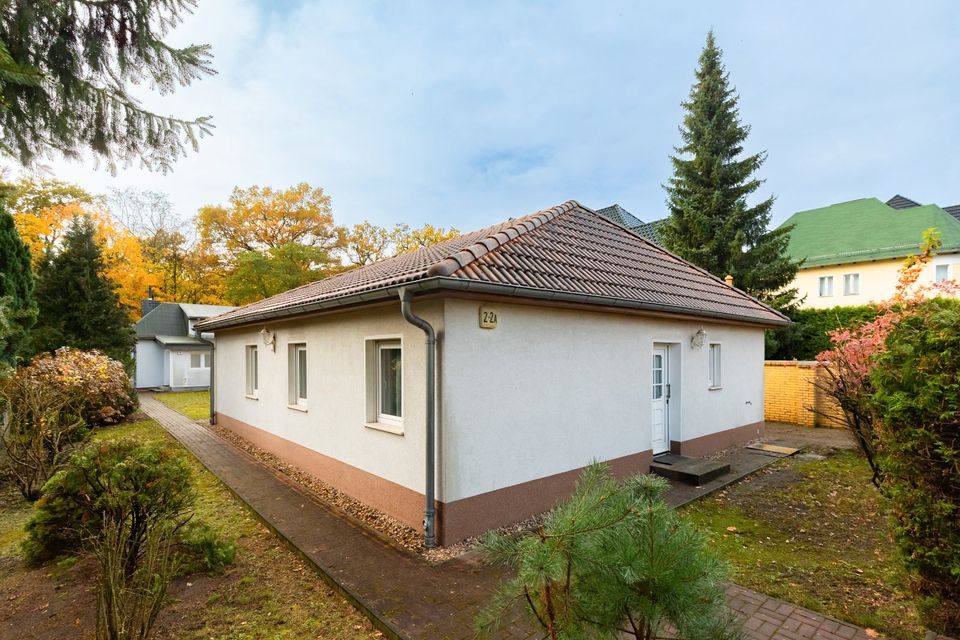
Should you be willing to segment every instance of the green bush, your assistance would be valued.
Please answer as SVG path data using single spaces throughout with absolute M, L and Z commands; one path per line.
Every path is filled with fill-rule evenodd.
M 883 489 L 891 504 L 894 537 L 908 566 L 916 575 L 916 588 L 928 626 L 945 634 L 960 637 L 960 301 L 937 298 L 919 304 L 915 311 L 901 318 L 886 339 L 886 349 L 875 358 L 875 367 L 870 377 L 872 389 L 868 402 L 875 416 L 879 465 L 883 473 Z
M 23 545 L 26 558 L 33 563 L 44 561 L 80 547 L 84 541 L 99 536 L 105 519 L 118 523 L 129 523 L 129 539 L 126 561 L 131 568 L 138 562 L 149 531 L 161 523 L 173 522 L 175 529 L 186 522 L 195 497 L 190 468 L 172 447 L 156 443 L 140 443 L 129 440 L 116 440 L 90 445 L 74 453 L 65 467 L 51 478 L 43 488 L 43 497 L 36 503 L 37 510 L 26 526 L 28 536 Z
M 42 485 L 65 463 L 73 449 L 88 438 L 90 431 L 78 411 L 75 394 L 63 385 L 54 383 L 38 373 L 37 367 L 31 366 L 17 368 L 13 373 L 0 379 L 0 411 L 3 415 L 0 431 L 0 474 L 9 475 L 23 496 L 29 500 L 38 499 Z
M 181 531 L 179 536 L 184 550 L 184 569 L 186 573 L 194 573 L 199 571 L 216 572 L 233 563 L 236 552 L 236 547 L 234 543 L 224 540 L 214 529 L 204 522 L 190 522 Z
M 668 636 L 686 640 L 720 640 L 740 635 L 726 607 L 723 585 L 729 574 L 726 566 L 709 547 L 707 537 L 667 506 L 663 499 L 667 483 L 656 476 L 640 475 L 618 484 L 607 465 L 594 464 L 584 472 L 572 497 L 552 511 L 538 531 L 517 536 L 491 534 L 484 540 L 484 550 L 489 560 L 516 572 L 516 577 L 504 582 L 491 605 L 478 616 L 474 623 L 482 636 L 494 632 L 520 601 L 531 620 L 543 627 L 543 638 L 565 639 L 629 637 L 648 639 Z
M 792 310 L 786 313 L 795 324 L 780 329 L 768 331 L 766 343 L 766 360 L 812 360 L 820 353 L 833 347 L 827 333 L 841 327 L 849 328 L 874 319 L 879 313 L 877 307 L 866 305 L 864 306 L 841 306 L 825 309 L 813 309 L 807 308 Z

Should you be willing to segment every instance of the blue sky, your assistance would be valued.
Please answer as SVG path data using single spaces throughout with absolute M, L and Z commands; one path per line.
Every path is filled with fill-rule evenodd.
M 596 208 L 616 201 L 645 221 L 665 215 L 662 185 L 670 176 L 670 155 L 707 29 L 713 28 L 740 99 L 741 116 L 752 128 L 747 151 L 768 150 L 760 196 L 775 195 L 774 222 L 779 224 L 793 212 L 860 197 L 888 197 L 899 192 L 923 203 L 960 204 L 960 3 L 950 1 L 876 2 L 561 2 L 345 2 L 200 0 L 200 8 L 173 33 L 174 41 L 212 43 L 219 74 L 169 96 L 143 95 L 151 109 L 182 115 L 212 115 L 217 130 L 167 176 L 126 168 L 114 176 L 90 163 L 49 162 L 52 173 L 102 192 L 111 187 L 138 186 L 168 192 L 182 217 L 190 217 L 204 204 L 225 202 L 234 184 L 282 187 L 305 181 L 330 193 L 337 222 L 429 223 L 469 230 L 573 198 Z

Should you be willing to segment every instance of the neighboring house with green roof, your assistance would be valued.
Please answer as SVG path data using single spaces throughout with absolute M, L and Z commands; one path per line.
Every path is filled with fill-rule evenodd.
M 659 234 L 659 229 L 666 219 L 655 220 L 650 222 L 644 222 L 618 204 L 615 204 L 595 210 L 596 213 L 630 230 L 639 235 L 643 238 L 658 245 L 662 245 Z
M 920 279 L 928 283 L 949 279 L 960 279 L 960 222 L 953 212 L 960 209 L 960 205 L 943 208 L 933 204 L 923 205 L 897 194 L 885 203 L 875 198 L 865 198 L 796 213 L 780 226 L 794 225 L 788 249 L 790 256 L 804 262 L 793 284 L 805 300 L 804 305 L 813 308 L 860 305 L 889 298 L 894 293 L 898 280 L 898 270 L 906 257 L 917 253 L 925 230 L 932 228 L 939 230 L 943 245 Z

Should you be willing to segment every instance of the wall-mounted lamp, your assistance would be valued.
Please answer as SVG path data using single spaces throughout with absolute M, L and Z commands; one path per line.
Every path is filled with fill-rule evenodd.
M 275 352 L 276 346 L 276 335 L 265 327 L 259 332 L 262 339 L 264 345 L 271 347 L 271 350 Z
M 694 348 L 701 349 L 705 342 L 707 334 L 702 328 L 692 335 L 691 340 L 691 347 Z

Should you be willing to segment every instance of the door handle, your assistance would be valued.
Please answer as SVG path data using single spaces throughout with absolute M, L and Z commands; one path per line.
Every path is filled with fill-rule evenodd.
M 669 402 L 671 395 L 671 386 L 670 384 L 666 384 L 666 401 Z

